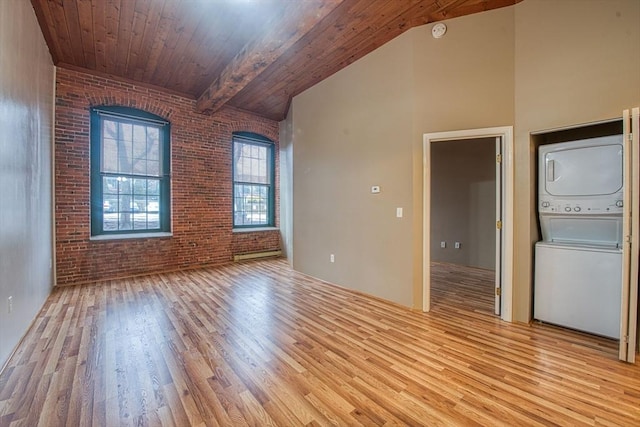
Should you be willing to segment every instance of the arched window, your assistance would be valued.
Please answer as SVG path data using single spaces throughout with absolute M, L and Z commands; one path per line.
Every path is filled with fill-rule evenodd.
M 234 132 L 233 138 L 233 228 L 264 227 L 275 225 L 275 175 L 274 142 L 265 137 L 257 134 L 245 132 Z
M 170 232 L 170 123 L 158 116 L 135 108 L 108 106 L 91 108 L 91 236 L 141 233 Z

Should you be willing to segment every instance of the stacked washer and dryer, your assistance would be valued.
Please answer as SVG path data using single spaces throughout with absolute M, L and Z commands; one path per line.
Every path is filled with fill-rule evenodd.
M 621 135 L 616 135 L 540 146 L 538 154 L 538 211 L 543 240 L 535 245 L 534 317 L 538 320 L 590 333 L 618 339 L 620 335 L 620 322 L 622 259 L 623 187 L 623 143 Z

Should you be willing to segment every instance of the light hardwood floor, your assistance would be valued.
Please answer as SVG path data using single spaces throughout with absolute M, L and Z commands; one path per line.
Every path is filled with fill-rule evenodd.
M 631 426 L 640 424 L 640 367 L 617 362 L 615 342 L 554 328 L 505 323 L 481 310 L 465 310 L 440 300 L 429 315 L 341 289 L 291 271 L 283 260 L 244 263 L 213 269 L 166 274 L 56 289 L 0 378 L 0 426 L 223 425 L 227 426 L 370 425 L 485 425 L 492 426 L 565 425 L 610 425 Z M 443 275 L 450 282 L 470 280 L 459 270 Z
M 433 311 L 448 311 L 452 313 L 469 312 L 480 313 L 492 316 L 495 315 L 495 300 L 494 296 L 495 282 L 495 272 L 490 270 L 438 262 L 431 262 L 431 302 Z

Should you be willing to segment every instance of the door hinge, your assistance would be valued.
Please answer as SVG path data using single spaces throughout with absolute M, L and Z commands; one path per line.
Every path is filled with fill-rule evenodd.
M 497 154 L 496 157 L 496 161 L 499 165 L 502 161 L 502 154 Z
M 629 133 L 628 135 L 628 139 L 631 143 L 633 140 L 633 133 Z
M 623 339 L 623 343 L 628 343 L 629 341 L 629 337 L 628 335 L 624 335 L 622 341 Z
M 503 229 L 502 228 L 502 222 L 503 221 L 500 220 L 496 221 L 496 228 L 499 230 Z
M 502 288 L 498 287 L 496 289 L 496 296 L 501 296 L 501 289 Z

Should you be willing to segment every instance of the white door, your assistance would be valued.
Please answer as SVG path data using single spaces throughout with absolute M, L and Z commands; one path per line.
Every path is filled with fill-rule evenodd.
M 638 269 L 640 222 L 640 216 L 638 211 L 640 199 L 639 195 L 640 177 L 639 173 L 640 147 L 639 141 L 640 127 L 640 108 L 635 107 L 630 114 L 629 110 L 623 111 L 624 170 L 624 182 L 623 241 L 623 260 L 620 332 L 619 359 L 631 363 L 635 363 L 637 335 Z
M 496 196 L 496 210 L 495 261 L 495 315 L 501 315 L 501 308 L 502 258 L 502 229 L 503 207 L 503 194 L 502 151 L 502 137 L 498 136 L 495 141 L 496 153 L 496 167 L 495 176 L 496 188 L 495 192 Z

